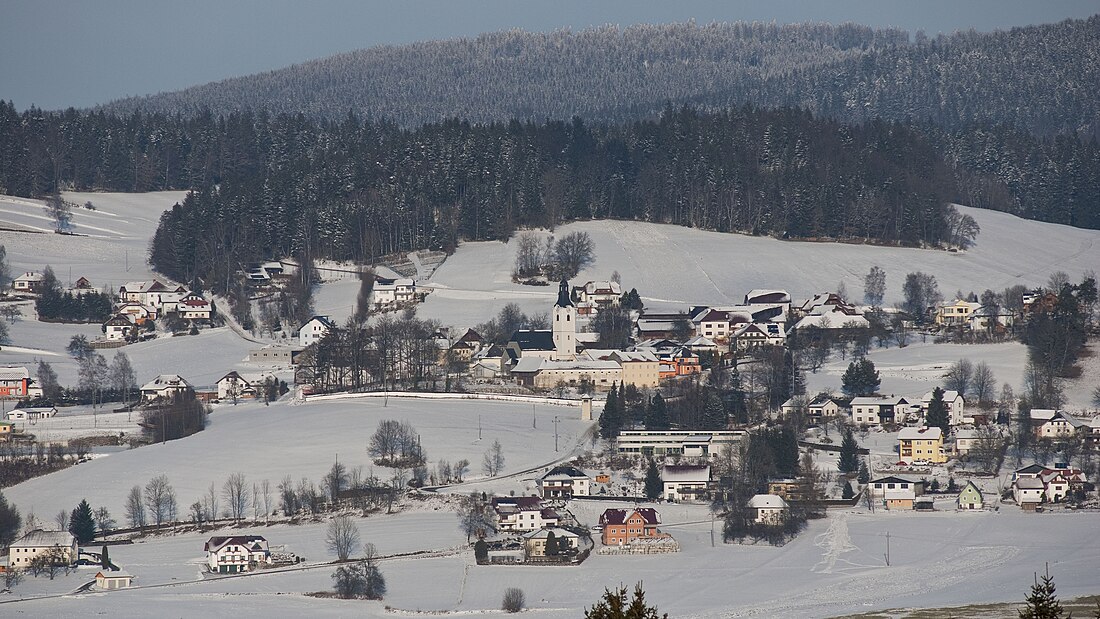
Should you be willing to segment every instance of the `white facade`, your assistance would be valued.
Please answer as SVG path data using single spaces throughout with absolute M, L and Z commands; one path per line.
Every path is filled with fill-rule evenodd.
M 416 288 L 414 280 L 410 278 L 400 278 L 392 280 L 382 279 L 376 279 L 371 295 L 371 303 L 378 309 L 384 309 L 414 302 L 416 298 Z
M 324 336 L 334 325 L 330 319 L 326 316 L 315 316 L 299 328 L 299 343 L 301 347 L 306 347 L 321 340 Z
M 267 563 L 270 556 L 267 540 L 261 536 L 233 536 L 231 537 L 212 537 L 205 545 L 204 549 L 207 553 L 207 564 L 210 571 L 218 573 L 237 573 L 249 571 L 253 565 Z
M 184 379 L 178 375 L 172 374 L 160 375 L 155 378 L 141 387 L 141 393 L 143 400 L 150 401 L 158 398 L 169 399 L 178 394 L 183 393 L 192 388 L 191 385 Z
M 756 511 L 755 522 L 768 525 L 777 525 L 782 523 L 789 507 L 785 500 L 780 496 L 768 494 L 756 494 L 749 502 L 748 506 Z
M 716 458 L 727 449 L 736 449 L 745 432 L 740 430 L 702 431 L 675 430 L 631 431 L 622 431 L 616 439 L 616 448 L 618 453 L 623 454 L 652 456 L 681 455 L 688 457 L 701 457 Z
M 568 283 L 564 281 L 560 283 L 559 299 L 553 308 L 552 323 L 552 335 L 554 350 L 551 359 L 557 361 L 571 361 L 576 359 L 576 323 L 577 315 L 576 308 L 569 298 Z
M 122 571 L 108 571 L 97 572 L 95 579 L 97 588 L 103 590 L 115 590 L 130 587 L 134 577 L 130 574 Z
M 684 466 L 666 465 L 662 467 L 661 476 L 663 487 L 662 497 L 671 502 L 690 502 L 705 500 L 710 479 L 711 469 L 710 465 L 690 466 Z
M 543 507 L 540 500 L 536 497 L 499 497 L 492 500 L 493 507 L 497 517 L 497 528 L 501 531 L 533 531 L 552 526 L 556 526 L 560 520 L 559 516 L 553 510 Z
M 948 411 L 949 422 L 951 426 L 961 425 L 965 423 L 973 423 L 973 417 L 968 417 L 964 416 L 965 401 L 964 397 L 956 391 L 952 390 L 948 390 L 944 392 L 943 399 Z M 921 410 L 927 416 L 928 407 L 933 398 L 933 390 L 923 395 L 921 401 Z
M 78 556 L 79 549 L 75 538 L 71 533 L 64 531 L 35 530 L 28 533 L 10 545 L 9 552 L 9 567 L 14 568 L 25 569 L 40 555 L 57 550 L 59 557 L 65 564 L 71 564 L 75 562 Z

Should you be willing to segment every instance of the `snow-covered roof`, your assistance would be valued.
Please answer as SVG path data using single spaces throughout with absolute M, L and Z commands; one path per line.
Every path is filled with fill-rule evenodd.
M 622 363 L 635 362 L 659 362 L 659 360 L 653 352 L 646 350 L 648 351 L 615 351 L 613 355 L 615 359 Z
M 523 538 L 528 540 L 535 539 L 546 539 L 552 531 L 556 538 L 579 538 L 579 535 L 567 529 L 556 527 L 550 527 L 532 531 L 523 535 Z
M 684 342 L 684 346 L 695 348 L 716 348 L 717 344 L 712 340 L 703 336 L 695 336 Z
M 73 535 L 67 531 L 47 530 L 36 529 L 30 532 L 11 544 L 11 548 L 30 548 L 59 546 L 66 547 L 71 546 L 75 539 Z
M 905 427 L 898 432 L 898 440 L 931 440 L 942 439 L 942 430 L 938 427 L 925 428 Z
M 944 391 L 943 398 L 944 402 L 953 402 L 962 397 L 957 390 L 948 390 Z M 933 398 L 934 390 L 924 394 L 921 401 L 923 405 L 927 405 Z
M 784 509 L 788 507 L 787 503 L 781 496 L 769 494 L 757 494 L 750 499 L 748 506 L 753 509 L 768 508 L 773 508 Z
M 589 479 L 589 476 L 581 470 L 575 467 L 566 465 L 561 465 L 553 468 L 539 479 L 544 481 L 549 480 L 557 481 L 560 480 L 574 480 Z
M 13 279 L 13 281 L 27 282 L 40 281 L 44 280 L 44 275 L 42 273 L 31 271 L 32 272 L 27 272 Z
M 589 281 L 584 285 L 585 293 L 590 295 L 595 294 L 613 294 L 617 295 L 621 294 L 621 286 L 618 282 L 610 281 Z
M 974 439 L 978 437 L 978 431 L 974 429 L 963 428 L 954 430 L 954 433 L 956 440 L 965 440 Z
M 7 367 L 0 367 L 0 380 L 7 381 L 12 381 L 26 379 L 30 377 L 29 371 L 24 367 L 16 367 L 11 366 Z
M 1045 482 L 1037 477 L 1018 477 L 1014 483 L 1018 489 L 1045 489 Z
M 812 327 L 833 329 L 844 328 L 866 328 L 870 327 L 869 321 L 864 317 L 860 315 L 850 315 L 837 311 L 831 311 L 824 314 L 814 314 L 808 315 L 799 320 L 793 328 L 797 330 L 801 328 Z
M 710 479 L 710 472 L 711 470 L 709 465 L 666 465 L 662 468 L 661 475 L 662 481 L 666 483 L 707 483 Z
M 1047 421 L 1054 417 L 1054 416 L 1057 411 L 1054 409 L 1031 409 L 1029 414 L 1031 419 L 1037 421 Z
M 184 379 L 178 375 L 174 374 L 164 374 L 158 376 L 151 381 L 142 386 L 141 391 L 158 391 L 170 388 L 177 388 L 190 387 L 190 384 Z
M 787 291 L 775 289 L 754 289 L 745 294 L 745 304 L 758 303 L 790 303 L 791 299 L 790 295 Z
M 876 397 L 860 396 L 852 399 L 850 406 L 875 406 L 909 404 L 905 398 L 893 396 L 889 397 Z

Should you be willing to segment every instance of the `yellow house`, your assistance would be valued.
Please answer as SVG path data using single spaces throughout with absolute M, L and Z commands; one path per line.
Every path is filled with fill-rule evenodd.
M 905 427 L 898 434 L 900 460 L 908 462 L 925 461 L 932 463 L 943 463 L 947 460 L 943 447 L 943 435 L 940 427 L 924 428 Z
M 0 421 L 0 441 L 8 440 L 11 436 L 13 431 L 13 423 L 6 421 Z
M 940 305 L 936 308 L 935 321 L 936 325 L 947 327 L 961 325 L 969 325 L 970 318 L 972 314 L 981 308 L 981 304 L 962 300 L 956 300 L 953 302 Z

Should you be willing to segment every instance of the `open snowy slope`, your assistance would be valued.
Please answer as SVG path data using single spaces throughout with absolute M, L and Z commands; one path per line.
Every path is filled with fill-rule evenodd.
M 786 288 L 798 300 L 823 291 L 834 291 L 842 281 L 855 299 L 862 297 L 863 277 L 875 264 L 887 271 L 887 304 L 901 300 L 904 275 L 917 270 L 935 275 L 945 297 L 959 290 L 980 292 L 988 287 L 997 291 L 1018 283 L 1030 286 L 1045 283 L 1051 271 L 1064 270 L 1076 281 L 1085 271 L 1100 269 L 1100 232 L 1037 222 L 994 211 L 961 207 L 961 211 L 976 218 L 982 229 L 975 247 L 964 253 L 833 243 L 811 243 L 702 231 L 676 226 L 624 221 L 593 221 L 568 224 L 555 230 L 557 237 L 572 231 L 586 231 L 594 240 L 596 261 L 575 280 L 605 279 L 618 270 L 625 287 L 636 287 L 648 305 L 659 306 L 741 302 L 745 293 L 754 288 Z M 463 244 L 430 279 L 435 288 L 419 314 L 462 324 L 476 324 L 508 302 L 518 302 L 528 313 L 548 310 L 555 290 L 512 284 L 510 275 L 514 260 L 514 243 L 485 242 Z
M 206 430 L 188 438 L 117 453 L 6 489 L 3 494 L 23 510 L 47 518 L 62 509 L 71 510 L 81 496 L 121 516 L 128 489 L 164 472 L 175 488 L 182 511 L 202 494 L 212 482 L 219 488 L 230 473 L 243 472 L 250 482 L 267 479 L 276 485 L 287 474 L 296 480 L 306 476 L 318 483 L 336 458 L 349 467 L 362 465 L 366 471 L 373 467 L 365 448 L 381 419 L 409 420 L 420 434 L 422 445 L 432 465 L 439 459 L 470 461 L 470 477 L 480 477 L 482 457 L 496 439 L 501 442 L 506 462 L 505 475 L 546 464 L 566 456 L 592 423 L 580 420 L 579 408 L 543 406 L 520 403 L 462 400 L 441 402 L 397 397 L 314 402 L 296 406 L 283 401 L 267 406 L 258 403 L 226 404 L 216 407 Z M 561 419 L 557 427 L 561 452 L 554 452 L 554 417 Z M 390 470 L 374 467 L 379 477 L 389 478 Z M 532 415 L 537 415 L 537 429 L 532 428 Z

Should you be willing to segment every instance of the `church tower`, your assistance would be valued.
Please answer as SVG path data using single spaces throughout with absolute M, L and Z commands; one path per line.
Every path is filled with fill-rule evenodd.
M 577 312 L 570 296 L 570 288 L 567 280 L 560 281 L 558 298 L 553 310 L 552 336 L 555 349 L 552 359 L 556 360 L 571 361 L 576 359 L 576 324 Z

